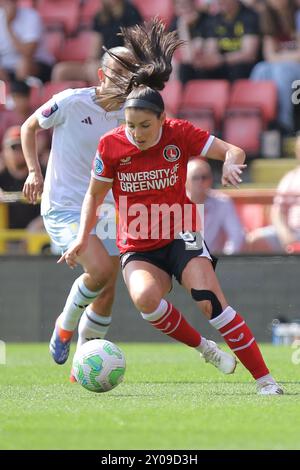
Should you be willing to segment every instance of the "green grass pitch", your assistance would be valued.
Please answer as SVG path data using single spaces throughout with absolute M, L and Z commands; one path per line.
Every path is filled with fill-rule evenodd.
M 47 344 L 23 344 L 7 346 L 7 364 L 0 367 L 0 449 L 7 449 L 164 449 L 300 449 L 300 365 L 293 364 L 292 355 L 294 351 L 291 347 L 264 345 L 262 349 L 270 369 L 279 382 L 283 384 L 286 394 L 282 396 L 261 397 L 256 395 L 255 385 L 247 371 L 239 364 L 233 376 L 222 376 L 215 368 L 200 361 L 195 351 L 178 344 L 141 344 L 119 344 L 126 356 L 127 366 L 124 382 L 110 392 L 98 394 L 87 391 L 79 385 L 68 383 L 70 360 L 63 366 L 55 365 L 49 355 Z

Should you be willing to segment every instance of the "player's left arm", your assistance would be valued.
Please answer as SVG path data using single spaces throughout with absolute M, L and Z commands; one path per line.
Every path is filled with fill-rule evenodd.
M 242 172 L 246 167 L 248 165 L 244 164 L 246 156 L 245 152 L 240 148 L 227 142 L 215 137 L 205 154 L 205 157 L 212 159 L 220 160 L 224 162 L 223 166 L 222 177 L 222 183 L 224 186 L 231 185 L 238 187 L 238 184 L 242 182 L 241 176 Z

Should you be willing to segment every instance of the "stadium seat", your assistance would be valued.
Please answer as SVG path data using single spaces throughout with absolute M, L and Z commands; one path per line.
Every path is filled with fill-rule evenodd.
M 192 115 L 188 116 L 188 120 L 196 127 L 209 132 L 210 134 L 214 134 L 216 132 L 215 121 L 213 117 L 214 116 L 208 114 L 207 116 L 203 115 L 202 117 Z
M 263 126 L 261 115 L 255 111 L 251 113 L 240 111 L 237 113 L 232 113 L 228 112 L 223 124 L 223 139 L 241 148 L 246 152 L 247 156 L 254 157 L 259 155 L 261 144 L 261 134 Z
M 80 8 L 80 25 L 90 27 L 92 23 L 93 18 L 96 14 L 101 8 L 101 1 L 99 0 L 83 0 L 82 4 Z
M 64 39 L 64 33 L 61 31 L 46 31 L 45 34 L 46 41 L 46 45 L 48 50 L 55 58 L 57 60 L 59 59 L 59 55 L 63 45 Z
M 65 90 L 69 88 L 79 88 L 87 86 L 86 82 L 82 81 L 75 80 L 73 81 L 51 82 L 47 82 L 44 86 L 41 95 L 42 102 L 45 102 L 49 100 L 53 95 Z
M 174 13 L 173 4 L 173 0 L 132 0 L 132 2 L 138 9 L 141 14 L 145 20 L 149 20 L 154 17 L 158 16 L 163 19 L 167 26 L 169 25 L 173 17 Z
M 34 8 L 35 6 L 36 1 L 30 0 L 18 0 L 18 6 L 21 7 L 30 8 Z
M 87 86 L 86 82 L 82 81 L 75 80 L 73 81 L 51 82 L 44 83 L 46 84 L 40 88 L 38 87 L 31 87 L 31 93 L 30 98 L 31 106 L 36 109 L 37 108 L 50 99 L 53 95 L 58 93 L 66 89 L 71 88 L 79 88 Z
M 165 87 L 161 92 L 162 97 L 163 97 L 167 114 L 168 114 L 173 117 L 177 116 L 179 110 L 180 100 L 181 102 L 182 87 L 181 82 L 177 80 L 172 80 L 168 82 L 167 83 Z
M 258 110 L 262 116 L 264 125 L 267 126 L 270 122 L 275 121 L 277 110 L 277 92 L 275 83 L 272 81 L 255 81 L 243 79 L 244 80 L 237 80 L 233 85 L 230 94 L 228 106 L 229 111 L 236 111 L 240 110 L 253 112 L 253 110 Z
M 298 241 L 291 243 L 287 246 L 287 253 L 290 254 L 300 254 L 300 242 Z
M 254 183 L 277 186 L 281 178 L 288 172 L 294 169 L 297 165 L 297 160 L 293 158 L 292 159 L 282 158 L 280 159 L 259 159 L 255 160 L 251 163 L 250 172 L 251 181 Z
M 58 57 L 60 61 L 76 61 L 83 62 L 86 60 L 90 50 L 90 46 L 94 36 L 94 33 L 89 31 L 83 31 L 77 36 L 73 38 L 67 38 L 64 43 Z
M 269 212 L 269 208 L 262 204 L 236 204 L 236 209 L 241 222 L 246 232 L 249 232 L 257 228 L 263 227 L 268 224 L 269 220 L 268 214 Z
M 58 27 L 62 27 L 67 34 L 73 34 L 77 29 L 79 24 L 80 0 L 40 0 L 38 4 L 38 10 L 47 29 L 55 29 Z
M 258 156 L 261 148 L 261 137 L 263 130 L 267 129 L 269 124 L 275 121 L 277 108 L 277 94 L 276 87 L 273 81 L 255 81 L 243 79 L 244 80 L 237 80 L 233 85 L 230 94 L 228 106 L 223 125 L 224 130 L 223 135 L 223 139 L 243 148 L 250 156 Z
M 225 80 L 191 80 L 185 87 L 180 105 L 179 117 L 186 118 L 192 120 L 200 119 L 204 118 L 213 124 L 213 129 L 219 129 L 223 118 L 228 100 L 230 84 Z
M 43 89 L 43 85 L 39 87 L 37 86 L 31 87 L 30 94 L 30 103 L 32 108 L 35 109 L 39 107 L 43 102 L 43 96 L 42 98 Z

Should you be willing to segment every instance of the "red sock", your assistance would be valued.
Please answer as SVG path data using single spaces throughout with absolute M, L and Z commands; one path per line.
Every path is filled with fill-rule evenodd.
M 64 329 L 60 327 L 59 322 L 58 324 L 58 332 L 60 339 L 64 342 L 69 341 L 72 337 L 74 332 L 72 331 L 64 330 Z
M 166 302 L 167 306 L 165 313 L 161 313 L 158 319 L 151 320 L 151 314 L 147 315 L 147 314 L 142 313 L 143 318 L 149 321 L 154 327 L 170 337 L 189 346 L 194 348 L 199 346 L 201 342 L 201 337 L 200 333 L 196 330 L 189 324 L 178 310 L 170 303 L 164 300 L 161 302 Z
M 265 363 L 259 348 L 251 331 L 245 322 L 245 321 L 237 312 L 233 319 L 223 327 L 219 328 L 219 330 L 227 344 L 236 355 L 241 362 L 249 371 L 254 378 L 254 379 L 258 379 L 270 373 Z

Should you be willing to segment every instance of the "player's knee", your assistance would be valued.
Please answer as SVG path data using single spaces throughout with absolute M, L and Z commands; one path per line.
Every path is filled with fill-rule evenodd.
M 137 309 L 147 314 L 147 313 L 151 313 L 156 310 L 160 303 L 161 298 L 162 297 L 157 295 L 150 289 L 144 289 L 139 291 L 135 291 L 132 295 L 132 299 Z
M 96 264 L 94 265 L 90 265 L 88 270 L 87 273 L 91 278 L 92 280 L 96 285 L 98 289 L 101 289 L 108 284 L 110 284 L 113 276 L 113 270 L 112 266 L 108 265 L 103 266 L 105 265 L 100 266 Z
M 205 316 L 211 319 L 215 318 L 221 314 L 223 310 L 222 306 L 216 295 L 212 291 L 208 290 L 203 290 L 191 289 L 191 293 L 192 297 L 195 301 L 200 303 L 201 310 L 202 310 Z

